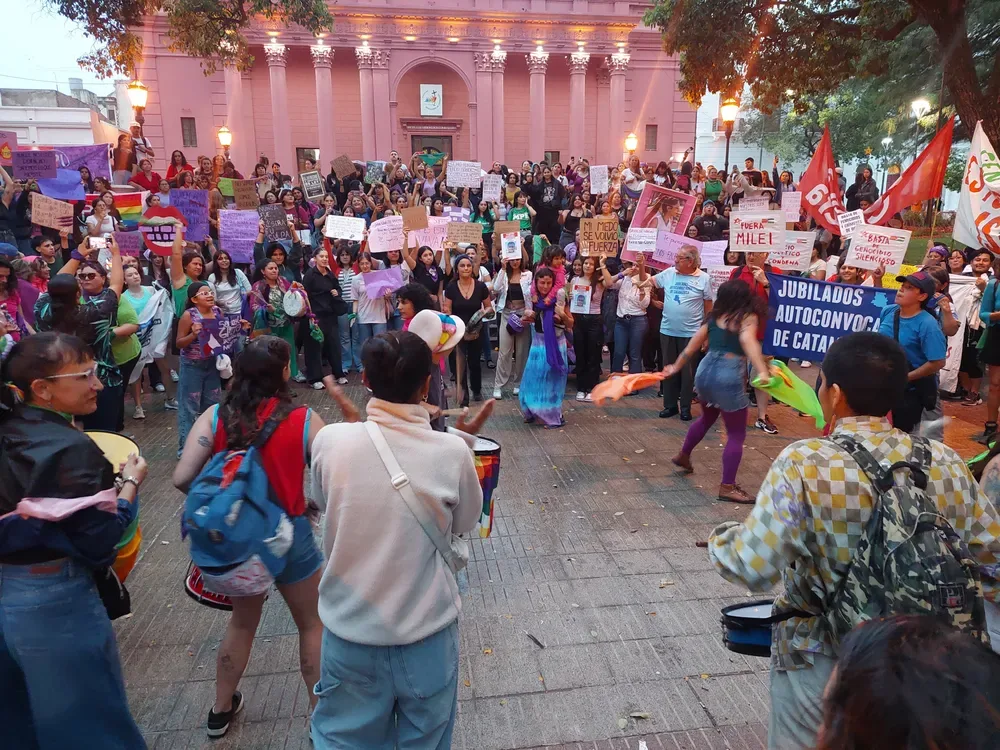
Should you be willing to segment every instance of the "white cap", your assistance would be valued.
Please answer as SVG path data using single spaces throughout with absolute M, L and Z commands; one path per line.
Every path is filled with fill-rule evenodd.
M 458 345 L 465 335 L 465 323 L 456 316 L 445 315 L 434 310 L 422 310 L 413 317 L 407 330 L 423 339 L 433 353 L 439 355 L 448 353 Z

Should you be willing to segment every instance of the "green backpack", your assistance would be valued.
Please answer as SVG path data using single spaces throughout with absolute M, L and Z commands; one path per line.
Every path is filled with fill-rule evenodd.
M 831 598 L 826 612 L 836 643 L 860 622 L 901 614 L 925 614 L 943 617 L 956 628 L 981 639 L 985 628 L 984 602 L 977 565 L 966 545 L 946 518 L 940 514 L 926 493 L 931 456 L 927 439 L 914 437 L 911 460 L 883 468 L 867 449 L 851 437 L 839 435 L 830 439 L 854 458 L 872 483 L 875 494 L 872 511 L 844 577 Z M 894 472 L 906 468 L 909 477 L 900 483 L 895 480 Z

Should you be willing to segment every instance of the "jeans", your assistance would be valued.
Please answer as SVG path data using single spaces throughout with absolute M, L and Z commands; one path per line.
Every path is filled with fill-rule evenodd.
M 324 339 L 322 343 L 316 341 L 311 335 L 307 335 L 305 342 L 305 357 L 307 376 L 310 382 L 318 382 L 322 380 L 324 358 L 329 363 L 334 377 L 341 377 L 343 373 L 340 342 L 338 334 L 338 320 L 336 315 L 316 315 L 316 321 L 317 325 L 324 335 Z
M 649 323 L 644 315 L 616 317 L 614 340 L 615 350 L 612 365 L 612 372 L 617 373 L 623 372 L 624 358 L 628 356 L 630 374 L 637 374 L 642 372 L 641 348 L 644 336 Z
M 360 357 L 359 328 L 357 321 L 352 327 L 348 313 L 338 317 L 338 328 L 341 351 L 341 361 L 343 370 L 347 372 L 351 370 L 360 371 L 362 366 Z
M 399 646 L 369 646 L 349 642 L 324 629 L 322 647 L 320 680 L 314 688 L 318 702 L 312 717 L 312 740 L 316 750 L 391 750 L 398 747 L 425 750 L 448 750 L 451 745 L 457 707 L 458 668 L 458 622 L 415 643 Z
M 0 565 L 0 703 L 0 726 L 3 734 L 2 747 L 23 750 L 58 750 L 82 746 L 113 750 L 135 750 L 147 747 L 129 711 L 115 635 L 103 605 L 97 593 L 90 570 L 68 560 L 31 565 Z
M 663 408 L 677 408 L 679 403 L 681 409 L 689 409 L 692 401 L 695 370 L 695 364 L 694 360 L 689 360 L 677 375 L 665 380 L 663 384 Z M 664 366 L 674 363 L 690 342 L 690 338 L 671 336 L 660 334 L 660 342 Z
M 356 355 L 360 361 L 361 352 L 366 341 L 371 338 L 382 333 L 386 332 L 387 328 L 385 323 L 359 323 L 355 320 L 355 326 L 358 330 L 358 342 L 356 351 Z
M 180 356 L 179 377 L 177 390 L 179 450 L 183 450 L 184 444 L 192 426 L 200 414 L 213 405 L 219 403 L 221 391 L 221 383 L 214 356 L 200 361 Z
M 600 380 L 602 359 L 603 331 L 603 317 L 598 314 L 579 314 L 574 317 L 573 341 L 576 358 L 576 368 L 577 390 L 584 393 L 590 393 Z

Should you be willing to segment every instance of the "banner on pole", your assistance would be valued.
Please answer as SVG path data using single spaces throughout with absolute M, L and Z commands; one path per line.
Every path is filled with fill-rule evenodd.
M 984 247 L 1000 255 L 1000 158 L 982 129 L 981 123 L 977 123 L 964 173 L 953 233 L 954 239 L 971 247 Z
M 958 377 L 963 353 L 964 339 L 967 318 L 972 307 L 975 303 L 976 278 L 958 275 L 950 275 L 949 293 L 952 298 L 952 311 L 955 317 L 959 322 L 959 327 L 955 334 L 947 338 L 947 346 L 945 364 L 939 374 L 939 388 L 944 391 L 953 392 L 957 390 L 958 384 Z

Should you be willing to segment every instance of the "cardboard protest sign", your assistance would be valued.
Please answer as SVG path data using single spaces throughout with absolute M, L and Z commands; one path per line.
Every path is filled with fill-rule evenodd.
M 522 250 L 523 246 L 519 233 L 506 233 L 501 235 L 501 243 L 500 247 L 502 260 L 516 260 L 522 258 Z
M 728 241 L 724 240 L 706 241 L 700 243 L 701 267 L 708 267 L 721 266 L 725 265 L 725 253 L 728 246 Z
M 721 265 L 706 267 L 702 270 L 709 274 L 713 299 L 717 296 L 718 289 L 721 285 L 729 280 L 735 267 Z
M 11 166 L 13 153 L 17 151 L 17 135 L 15 131 L 8 131 L 0 130 L 0 165 L 7 166 Z
M 219 236 L 220 248 L 230 254 L 234 263 L 253 263 L 253 249 L 259 230 L 260 217 L 257 211 L 241 210 L 220 210 L 219 214 L 220 224 Z
M 57 200 L 38 193 L 31 193 L 30 197 L 31 203 L 31 222 L 38 225 L 59 230 L 65 229 L 70 230 L 73 224 L 73 204 Z
M 499 203 L 501 199 L 501 192 L 503 188 L 503 176 L 495 174 L 487 174 L 483 179 L 482 184 L 483 188 L 482 199 L 488 202 L 494 202 Z
M 845 264 L 866 269 L 875 269 L 881 266 L 889 274 L 898 272 L 906 253 L 911 234 L 910 230 L 901 230 L 865 224 L 857 227 L 850 236 L 851 242 Z
M 145 246 L 142 232 L 138 231 L 130 231 L 126 232 L 114 232 L 114 238 L 119 247 L 121 255 L 138 257 L 142 252 Z
M 740 199 L 739 203 L 735 210 L 740 212 L 761 211 L 768 211 L 770 202 L 768 196 L 762 195 L 757 196 L 746 196 Z
M 583 256 L 616 256 L 618 252 L 618 221 L 616 217 L 599 217 L 590 219 L 581 219 L 580 224 L 579 250 Z
M 832 343 L 842 336 L 861 330 L 877 331 L 882 310 L 892 303 L 892 293 L 872 287 L 856 286 L 777 274 L 767 274 L 770 286 L 768 305 L 767 335 L 763 343 L 764 355 L 783 357 L 798 357 L 804 361 L 821 362 Z
M 794 223 L 800 221 L 801 211 L 802 193 L 797 191 L 784 191 L 781 197 L 781 208 L 785 215 L 785 219 L 786 223 Z
M 447 227 L 449 220 L 445 217 L 428 217 L 428 228 L 419 230 L 410 233 L 411 247 L 428 247 L 437 252 L 443 250 L 447 235 Z
M 837 217 L 837 221 L 841 232 L 841 236 L 847 238 L 857 227 L 866 223 L 863 211 L 859 209 L 854 211 L 844 212 Z
M 332 167 L 337 177 L 342 180 L 350 176 L 356 169 L 356 168 L 351 158 L 347 154 L 342 154 L 334 159 Z
M 323 178 L 318 171 L 304 172 L 299 175 L 301 185 L 306 198 L 314 201 L 321 198 L 325 195 L 325 186 Z
M 637 227 L 635 228 L 630 228 L 626 238 L 626 246 L 628 250 L 634 253 L 646 253 L 651 255 L 656 251 L 657 245 L 657 229 L 654 227 L 645 228 Z
M 257 189 L 256 183 L 252 180 L 233 180 L 232 183 L 236 207 L 241 210 L 256 210 L 260 205 L 260 200 Z
M 273 241 L 291 240 L 291 234 L 288 225 L 288 219 L 284 208 L 280 204 L 259 205 L 258 212 L 260 218 L 264 223 L 265 239 Z
M 178 210 L 184 217 L 187 223 L 186 236 L 192 241 L 201 243 L 209 233 L 209 205 L 208 190 L 175 190 L 170 193 L 170 205 Z
M 447 242 L 478 244 L 482 239 L 482 233 L 483 225 L 473 222 L 450 222 L 447 226 Z
M 356 242 L 361 242 L 364 237 L 364 233 L 367 227 L 365 220 L 361 218 L 331 215 L 326 218 L 324 225 L 324 235 L 329 238 L 344 239 Z
M 57 157 L 55 151 L 13 151 L 12 160 L 16 178 L 20 180 L 55 178 L 57 174 Z
M 387 292 L 393 292 L 403 286 L 402 270 L 400 265 L 395 265 L 384 269 L 362 274 L 365 287 L 365 292 L 369 299 L 373 299 L 383 296 Z
M 479 188 L 482 178 L 481 162 L 457 161 L 449 161 L 446 168 L 447 173 L 446 178 L 447 187 Z
M 602 165 L 598 166 L 591 166 L 589 172 L 591 195 L 602 195 L 608 193 L 609 189 L 609 169 L 607 165 Z
M 385 178 L 385 170 L 386 162 L 382 161 L 367 161 L 364 180 L 365 184 L 372 184 L 382 182 Z
M 772 266 L 784 271 L 804 272 L 808 270 L 811 260 L 811 256 L 816 236 L 814 232 L 785 231 L 785 250 L 778 252 L 772 251 L 768 256 L 768 263 Z
M 368 250 L 373 253 L 383 253 L 393 250 L 402 250 L 403 242 L 403 220 L 401 216 L 387 216 L 372 223 L 369 228 L 368 241 Z
M 767 211 L 763 212 L 737 212 L 730 215 L 730 250 L 738 252 L 783 252 L 785 243 L 785 225 L 784 214 L 780 211 Z
M 416 206 L 402 209 L 401 214 L 403 221 L 403 228 L 409 230 L 416 230 L 428 228 L 428 218 L 426 209 L 422 206 Z

